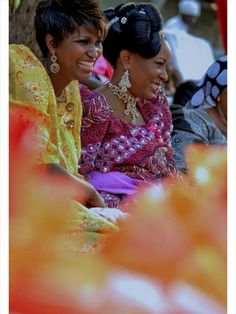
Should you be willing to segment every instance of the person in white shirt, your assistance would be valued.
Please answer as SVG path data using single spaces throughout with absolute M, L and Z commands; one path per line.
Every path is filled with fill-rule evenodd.
M 179 13 L 180 14 L 168 20 L 164 25 L 164 30 L 165 36 L 171 48 L 172 52 L 171 57 L 169 62 L 171 66 L 181 74 L 183 82 L 187 80 L 200 80 L 203 72 L 214 62 L 214 57 L 212 47 L 209 41 L 201 37 L 192 35 L 188 31 L 189 26 L 196 21 L 196 19 L 200 16 L 201 10 L 201 6 L 198 0 L 181 0 L 178 5 Z
M 188 32 L 189 26 L 194 23 L 195 23 L 198 17 L 200 16 L 201 12 L 201 5 L 198 0 L 181 0 L 178 5 L 179 13 L 178 15 L 171 18 L 164 24 L 164 30 L 167 29 L 171 29 L 180 30 Z
M 215 61 L 213 53 L 212 47 L 209 41 L 201 37 L 193 35 L 184 31 L 178 30 L 165 30 L 165 37 L 169 44 L 172 52 L 171 57 L 169 62 L 171 66 L 180 72 L 183 81 L 190 80 L 200 80 L 204 71 Z

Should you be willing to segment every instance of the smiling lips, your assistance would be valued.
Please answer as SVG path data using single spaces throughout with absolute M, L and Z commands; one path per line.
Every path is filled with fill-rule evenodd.
M 160 83 L 152 82 L 151 85 L 154 90 L 158 90 L 156 89 L 160 88 L 161 83 L 160 85 Z
M 91 72 L 93 70 L 94 62 L 85 61 L 82 61 L 78 62 L 79 67 L 84 70 Z

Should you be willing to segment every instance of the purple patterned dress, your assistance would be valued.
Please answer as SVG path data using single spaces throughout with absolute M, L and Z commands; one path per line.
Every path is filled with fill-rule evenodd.
M 101 93 L 95 91 L 91 91 L 86 87 L 80 84 L 80 89 L 83 106 L 83 113 L 81 134 L 82 154 L 79 163 L 79 172 L 85 176 L 88 181 L 94 185 L 96 189 L 100 192 L 108 207 L 117 207 L 124 197 L 133 193 L 138 185 L 145 182 L 157 181 L 163 177 L 170 175 L 172 176 L 178 174 L 172 153 L 171 140 L 172 123 L 171 116 L 164 90 L 159 90 L 154 100 L 150 101 L 141 101 L 137 106 L 145 121 L 145 125 L 139 125 L 129 124 L 123 121 L 114 114 L 111 107 Z

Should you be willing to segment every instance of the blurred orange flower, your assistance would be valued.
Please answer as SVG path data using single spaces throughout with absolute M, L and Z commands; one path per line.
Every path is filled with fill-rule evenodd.
M 226 272 L 227 266 L 226 255 L 226 208 L 227 204 L 226 195 L 226 153 L 224 149 L 220 150 L 198 146 L 189 147 L 188 156 L 191 161 L 191 174 L 180 182 L 174 184 L 164 183 L 163 191 L 154 187 L 140 195 L 136 210 L 123 225 L 120 231 L 113 235 L 113 239 L 104 251 L 104 255 L 114 265 L 140 273 L 145 274 L 169 284 L 176 280 L 185 281 L 197 287 L 223 304 L 226 304 Z
M 190 175 L 179 182 L 164 181 L 162 188 L 154 186 L 135 195 L 136 208 L 128 218 L 123 221 L 120 230 L 112 235 L 103 251 L 91 254 L 79 254 L 68 233 L 71 225 L 72 214 L 66 205 L 69 199 L 73 199 L 75 188 L 60 179 L 50 179 L 43 168 L 36 172 L 33 163 L 37 149 L 33 144 L 38 129 L 33 124 L 41 118 L 33 110 L 27 112 L 24 119 L 18 120 L 19 112 L 10 112 L 10 311 L 22 314 L 147 314 L 202 314 L 203 308 L 206 314 L 226 314 L 226 190 L 226 151 L 207 147 L 193 146 L 187 152 L 190 163 Z

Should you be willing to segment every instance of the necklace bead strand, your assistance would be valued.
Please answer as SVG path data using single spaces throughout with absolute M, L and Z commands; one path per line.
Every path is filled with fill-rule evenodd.
M 123 102 L 126 106 L 126 108 L 124 111 L 125 115 L 127 116 L 131 115 L 131 121 L 134 125 L 136 122 L 137 117 L 138 119 L 138 115 L 137 106 L 136 108 L 137 103 L 140 99 L 137 97 L 132 96 L 127 94 L 128 93 L 124 93 L 120 87 L 115 85 L 110 82 L 108 82 L 107 85 L 110 90 L 111 90 L 112 94 L 116 96 L 123 101 Z

